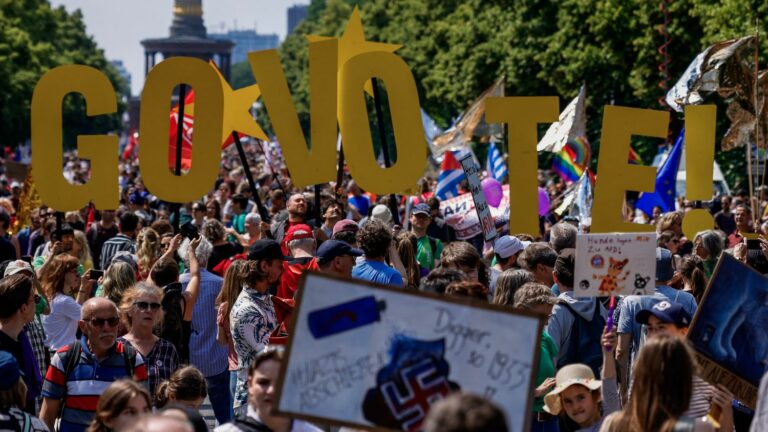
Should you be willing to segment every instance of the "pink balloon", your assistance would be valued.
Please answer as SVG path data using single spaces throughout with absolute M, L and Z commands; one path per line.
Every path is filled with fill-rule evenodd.
M 538 188 L 539 204 L 539 215 L 544 216 L 548 214 L 550 205 L 550 199 L 546 189 L 540 187 Z
M 494 179 L 489 177 L 482 180 L 481 185 L 487 201 L 490 206 L 496 208 L 498 207 L 503 197 L 503 193 L 502 186 L 498 181 Z

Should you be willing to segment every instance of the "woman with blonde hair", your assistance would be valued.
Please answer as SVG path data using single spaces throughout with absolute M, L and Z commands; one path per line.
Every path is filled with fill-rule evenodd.
M 48 264 L 42 270 L 40 277 L 40 282 L 47 300 L 50 305 L 51 311 L 49 315 L 43 316 L 43 324 L 46 335 L 45 345 L 54 351 L 76 340 L 76 334 L 81 316 L 81 305 L 89 298 L 94 281 L 80 275 L 79 270 L 79 261 L 74 257 L 68 254 L 59 254 L 50 259 Z M 76 292 L 76 298 L 71 297 Z
M 207 384 L 205 378 L 201 372 L 193 366 L 187 366 L 175 371 L 168 380 L 163 381 L 157 388 L 155 395 L 155 407 L 160 409 L 171 403 L 198 411 L 207 395 Z
M 90 249 L 87 238 L 84 232 L 75 229 L 74 234 L 74 240 L 72 244 L 72 248 L 69 252 L 69 254 L 77 258 L 82 266 L 84 271 L 87 272 L 94 268 Z
M 138 269 L 137 280 L 147 280 L 150 270 L 161 254 L 161 236 L 153 229 L 148 227 L 142 229 L 137 238 L 137 247 L 136 254 L 138 261 Z
M 248 269 L 248 260 L 234 260 L 227 269 L 224 275 L 224 281 L 220 293 L 216 299 L 217 309 L 217 343 L 228 346 L 228 356 L 230 376 L 230 391 L 234 396 L 237 380 L 237 370 L 238 358 L 234 346 L 234 342 L 232 337 L 229 317 L 232 307 L 240 294 Z
M 147 368 L 150 394 L 153 394 L 158 383 L 169 378 L 180 362 L 178 354 L 173 344 L 153 334 L 153 329 L 159 325 L 163 318 L 162 302 L 163 290 L 148 282 L 140 282 L 124 292 L 120 306 L 121 317 L 128 333 L 118 339 L 131 346 L 143 356 Z
M 685 340 L 675 335 L 659 334 L 648 339 L 640 351 L 634 365 L 634 376 L 631 399 L 623 411 L 616 413 L 606 418 L 601 431 L 642 432 L 648 431 L 663 432 L 670 432 L 678 430 L 707 431 L 714 431 L 712 425 L 701 420 L 686 417 L 682 414 L 688 410 L 693 390 L 693 375 L 698 367 L 693 353 Z
M 671 231 L 679 238 L 683 237 L 682 227 L 683 213 L 679 211 L 675 211 L 662 214 L 659 218 L 656 229 L 657 233 L 662 233 L 666 231 Z
M 143 415 L 151 412 L 151 399 L 149 394 L 143 386 L 132 380 L 119 380 L 112 383 L 100 396 L 94 418 L 86 432 L 107 432 L 124 430 L 131 426 Z
M 117 305 L 120 305 L 123 294 L 127 289 L 136 283 L 136 274 L 133 267 L 128 263 L 124 261 L 114 261 L 107 269 L 102 280 L 102 284 L 97 290 L 95 295 L 106 297 L 112 301 Z

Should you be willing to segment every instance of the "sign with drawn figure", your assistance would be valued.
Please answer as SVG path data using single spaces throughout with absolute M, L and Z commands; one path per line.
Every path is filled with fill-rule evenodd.
M 759 384 L 768 364 L 768 302 L 768 278 L 728 254 L 722 254 L 688 332 L 688 337 L 697 352 L 702 373 L 702 378 L 712 383 L 720 383 L 727 387 L 740 401 L 754 409 L 757 401 L 757 392 Z
M 475 205 L 475 210 L 484 236 L 484 240 L 490 242 L 497 236 L 495 225 L 494 218 L 491 212 L 491 208 L 486 199 L 479 176 L 479 169 L 471 153 L 465 156 L 459 161 L 463 169 L 467 179 L 470 190 L 471 196 Z
M 354 427 L 418 431 L 432 404 L 452 392 L 460 390 L 486 396 L 505 411 L 510 431 L 526 431 L 532 409 L 532 396 L 543 321 L 538 315 L 486 304 L 472 303 L 459 299 L 386 287 L 309 272 L 305 274 L 298 296 L 292 324 L 294 329 L 288 344 L 285 363 L 279 378 L 277 412 L 322 423 Z
M 447 224 L 451 226 L 455 231 L 458 240 L 467 240 L 483 232 L 477 213 L 475 210 L 475 204 L 471 193 L 467 193 L 440 202 L 440 211 Z M 503 233 L 509 231 L 508 225 L 510 208 L 509 201 L 509 189 L 508 185 L 502 185 L 503 196 L 498 207 L 489 207 L 495 222 Z
M 576 242 L 576 255 L 574 281 L 574 293 L 578 297 L 621 295 L 649 295 L 654 293 L 656 264 L 656 233 L 613 233 L 611 234 L 578 234 Z

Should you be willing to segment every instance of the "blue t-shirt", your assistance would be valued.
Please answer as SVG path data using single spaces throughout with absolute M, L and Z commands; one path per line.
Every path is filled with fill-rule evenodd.
M 390 285 L 394 285 L 399 287 L 403 287 L 403 279 L 399 272 L 382 262 L 376 261 L 370 261 L 366 260 L 354 267 L 352 271 L 352 277 L 354 278 L 381 284 Z
M 364 195 L 360 195 L 359 197 L 351 196 L 348 199 L 348 203 L 357 209 L 361 216 L 367 216 L 370 205 L 370 201 L 368 197 Z

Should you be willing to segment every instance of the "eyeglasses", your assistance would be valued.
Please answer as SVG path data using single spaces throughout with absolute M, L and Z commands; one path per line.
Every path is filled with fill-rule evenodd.
M 113 317 L 109 318 L 92 318 L 85 321 L 90 321 L 91 324 L 96 327 L 104 327 L 105 324 L 109 324 L 110 327 L 116 327 L 119 322 L 119 318 L 117 317 Z
M 148 310 L 150 309 L 154 311 L 159 309 L 161 307 L 161 303 L 153 302 L 138 301 L 133 303 L 138 309 L 143 310 Z
M 41 296 L 38 294 L 34 294 L 34 303 L 36 304 L 40 304 L 41 300 Z

